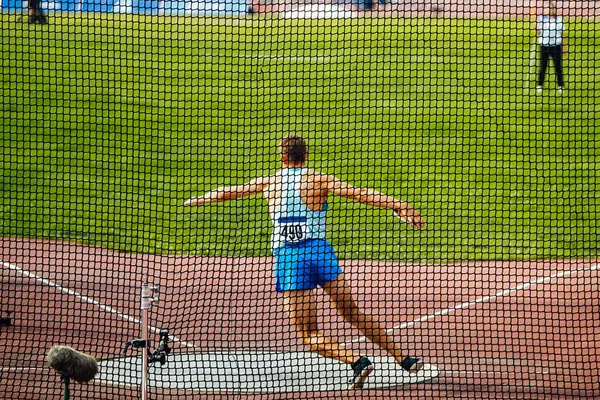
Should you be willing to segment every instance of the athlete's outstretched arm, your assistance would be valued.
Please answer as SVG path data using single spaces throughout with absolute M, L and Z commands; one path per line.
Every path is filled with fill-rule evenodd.
M 222 187 L 207 193 L 199 197 L 191 198 L 184 202 L 184 206 L 190 206 L 192 205 L 201 206 L 208 203 L 219 202 L 223 202 L 249 196 L 254 194 L 261 193 L 268 184 L 268 178 L 260 177 L 245 184 L 227 187 Z
M 358 188 L 353 186 L 330 175 L 325 175 L 324 179 L 326 183 L 328 193 L 332 193 L 336 195 L 350 199 L 373 207 L 391 209 L 398 213 L 400 217 L 408 223 L 412 228 L 419 229 L 423 227 L 425 223 L 419 213 L 409 203 L 399 200 L 392 196 L 381 193 L 373 189 L 367 188 Z

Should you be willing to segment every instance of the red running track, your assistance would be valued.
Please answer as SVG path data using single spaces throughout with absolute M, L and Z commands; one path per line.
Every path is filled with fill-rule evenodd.
M 322 392 L 248 395 L 151 389 L 149 399 L 241 398 L 246 399 L 311 398 L 469 399 L 492 398 L 523 399 L 600 397 L 598 350 L 600 343 L 598 260 L 527 262 L 486 262 L 440 265 L 419 265 L 372 261 L 342 261 L 345 273 L 352 281 L 357 300 L 366 311 L 381 318 L 411 354 L 418 355 L 443 370 L 434 381 L 391 389 L 363 392 Z M 254 349 L 282 352 L 303 350 L 283 313 L 280 296 L 273 290 L 270 258 L 220 258 L 127 254 L 65 242 L 1 238 L 0 247 L 1 311 L 12 311 L 13 326 L 0 328 L 0 342 L 4 350 L 0 368 L 0 383 L 7 399 L 60 399 L 62 388 L 56 372 L 47 368 L 44 353 L 54 344 L 68 345 L 100 359 L 122 356 L 124 343 L 140 336 L 139 294 L 142 280 L 161 286 L 160 301 L 150 309 L 153 340 L 157 340 L 157 330 L 166 327 L 178 342 L 173 343 L 173 352 Z M 319 324 L 329 333 L 340 335 L 340 340 L 363 354 L 380 354 L 378 349 L 359 336 L 358 332 L 343 322 L 323 301 Z M 108 387 L 94 382 L 71 387 L 74 398 L 105 399 L 138 399 L 136 387 Z

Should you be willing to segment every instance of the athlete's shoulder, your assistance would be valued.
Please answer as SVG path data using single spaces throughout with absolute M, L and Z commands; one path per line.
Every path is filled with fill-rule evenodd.
M 305 175 L 316 176 L 320 176 L 325 175 L 325 174 L 317 170 L 309 168 L 304 168 L 304 173 Z
M 307 168 L 304 173 L 304 176 L 308 178 L 310 180 L 316 182 L 326 182 L 332 180 L 334 177 L 330 175 L 317 170 Z

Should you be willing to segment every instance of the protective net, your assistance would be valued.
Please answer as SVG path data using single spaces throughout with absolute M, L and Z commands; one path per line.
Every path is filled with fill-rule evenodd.
M 598 184 L 600 59 L 598 49 L 600 5 L 592 1 L 563 1 L 556 4 L 530 1 L 340 1 L 234 0 L 180 1 L 102 0 L 28 1 L 2 0 L 0 105 L 2 109 L 0 240 L 0 399 L 77 399 L 320 398 L 459 399 L 472 398 L 599 398 Z

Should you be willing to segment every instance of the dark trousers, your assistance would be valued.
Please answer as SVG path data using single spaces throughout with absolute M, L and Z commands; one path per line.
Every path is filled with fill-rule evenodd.
M 48 22 L 46 17 L 41 7 L 41 0 L 28 0 L 29 18 L 29 22 L 32 23 L 47 24 Z
M 557 82 L 558 86 L 562 87 L 564 86 L 564 82 L 562 66 L 562 45 L 556 46 L 541 46 L 541 63 L 538 76 L 537 83 L 538 86 L 542 86 L 544 82 L 546 70 L 547 70 L 550 56 L 553 59 Z

